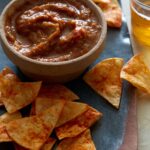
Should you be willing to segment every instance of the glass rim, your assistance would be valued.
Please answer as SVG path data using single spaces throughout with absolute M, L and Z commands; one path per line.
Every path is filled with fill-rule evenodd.
M 141 2 L 138 0 L 134 0 L 135 2 L 141 6 L 146 9 L 150 9 L 150 5 L 145 4 Z

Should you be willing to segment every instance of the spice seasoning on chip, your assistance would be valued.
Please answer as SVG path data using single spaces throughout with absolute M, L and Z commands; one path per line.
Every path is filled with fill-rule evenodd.
M 6 126 L 6 129 L 8 134 L 15 142 L 23 147 L 28 148 L 26 149 L 31 149 L 35 150 L 40 149 L 47 140 L 51 134 L 60 116 L 60 115 L 65 103 L 62 101 L 61 100 L 59 104 L 55 105 L 44 111 L 39 115 L 33 116 L 31 117 L 27 117 L 13 121 L 9 122 Z
M 79 135 L 75 137 L 71 138 L 64 139 L 58 146 L 56 149 L 57 150 L 96 150 L 96 148 L 93 141 L 92 140 L 91 134 L 89 129 L 85 131 Z
M 12 114 L 6 113 L 4 113 L 4 114 L 0 116 L 0 142 L 11 142 L 12 140 L 9 136 L 6 130 L 6 125 L 10 122 L 14 120 L 16 120 L 22 118 L 22 116 L 20 112 L 16 112 Z
M 118 0 L 92 0 L 95 1 L 97 5 L 101 8 L 103 12 L 108 25 L 110 27 L 116 28 L 120 28 L 122 25 L 122 11 L 120 6 Z
M 88 110 L 81 114 L 75 118 L 67 122 L 59 127 L 56 128 L 55 131 L 56 129 L 56 134 L 59 140 L 61 140 L 65 138 L 74 137 L 80 134 L 84 131 L 91 127 L 92 125 L 102 117 L 102 113 L 101 113 L 93 108 L 91 107 L 89 107 Z
M 56 141 L 56 139 L 52 138 L 48 138 L 48 139 L 40 149 L 41 150 L 52 150 L 53 147 Z M 28 149 L 27 149 L 15 143 L 14 145 L 15 149 L 16 150 L 30 150 Z
M 2 69 L 0 73 L 0 106 L 3 106 L 3 104 L 2 100 L 4 95 L 3 94 L 3 85 L 4 81 L 2 80 L 7 80 L 9 82 L 14 82 L 21 81 L 19 79 L 11 69 L 7 67 L 6 67 Z
M 4 94 L 4 98 L 3 96 L 2 101 L 6 109 L 9 113 L 11 113 L 15 112 L 32 103 L 37 96 L 39 92 L 42 82 L 27 82 L 29 83 L 22 82 L 18 82 L 10 84 L 10 82 L 6 82 L 6 83 L 3 90 L 5 91 Z
M 123 68 L 121 72 L 121 78 L 126 80 L 132 84 L 134 86 L 140 90 L 150 94 L 150 71 L 148 63 L 147 65 L 147 61 L 146 59 L 142 53 L 141 53 L 137 55 L 136 55 L 129 60 L 128 62 Z
M 39 95 L 37 96 L 41 97 L 45 97 L 51 99 L 62 99 L 68 101 L 78 100 L 79 98 L 76 94 L 66 87 L 60 84 L 45 84 L 47 85 L 42 85 L 41 90 L 40 88 Z
M 83 78 L 86 83 L 94 90 L 100 95 L 103 97 L 111 104 L 116 108 L 118 109 L 120 104 L 121 95 L 122 91 L 122 81 L 120 77 L 120 73 L 124 63 L 122 58 L 108 58 L 110 59 L 106 59 L 99 63 L 93 68 L 88 72 L 87 72 Z

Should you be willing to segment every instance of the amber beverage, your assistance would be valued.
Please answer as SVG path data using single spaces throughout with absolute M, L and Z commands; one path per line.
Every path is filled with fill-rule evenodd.
M 147 46 L 150 46 L 150 0 L 131 0 L 131 19 L 132 33 L 138 42 L 141 42 L 139 43 Z

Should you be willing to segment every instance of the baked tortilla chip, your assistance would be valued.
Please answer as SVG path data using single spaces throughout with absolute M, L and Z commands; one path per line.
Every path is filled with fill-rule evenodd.
M 13 140 L 8 136 L 6 129 L 6 124 L 13 120 L 20 119 L 22 117 L 20 112 L 15 112 L 17 113 L 10 114 L 6 113 L 0 116 L 0 142 L 9 142 Z
M 120 6 L 117 0 L 110 0 L 112 1 L 108 4 L 107 5 L 102 3 L 98 3 L 98 5 L 103 11 L 105 18 L 107 22 L 108 26 L 113 27 L 120 28 L 122 25 L 122 11 Z
M 40 150 L 52 150 L 53 147 L 56 141 L 56 139 L 52 138 L 48 138 L 48 139 L 45 143 Z M 15 150 L 28 150 L 26 148 L 22 147 L 19 145 L 15 143 L 14 146 L 15 146 Z
M 121 95 L 122 87 L 122 81 L 120 77 L 120 73 L 123 66 L 123 59 L 121 58 L 112 58 L 104 60 L 103 61 L 99 63 L 85 75 L 83 79 L 86 80 L 84 81 L 99 94 L 105 98 L 108 102 L 114 106 L 114 107 L 119 108 Z
M 16 82 L 21 81 L 19 79 L 14 73 L 11 69 L 6 67 L 6 68 L 3 69 L 0 73 L 0 92 L 2 97 L 3 95 L 3 93 L 5 89 L 8 85 L 9 83 L 9 87 L 10 86 Z
M 25 118 L 13 121 L 7 124 L 6 129 L 8 134 L 15 142 L 23 147 L 28 149 L 39 150 L 47 140 L 49 136 L 52 132 L 58 120 L 64 106 L 64 102 L 62 101 L 61 100 L 58 104 L 51 107 L 39 115 Z
M 20 81 L 20 80 L 16 75 L 10 68 L 6 67 L 0 72 L 5 79 L 11 80 L 15 82 Z
M 19 82 L 15 83 L 13 86 L 9 86 L 9 84 L 6 89 L 7 89 L 5 94 L 5 98 L 2 98 L 2 100 L 6 109 L 9 113 L 12 113 L 17 111 L 33 102 L 37 96 L 41 86 L 41 82 L 36 82 L 28 83 Z
M 96 148 L 93 141 L 92 140 L 91 134 L 89 129 L 85 131 L 79 135 L 75 137 L 71 138 L 64 139 L 58 146 L 56 149 L 57 150 L 96 150 Z
M 22 118 L 22 116 L 20 112 L 16 112 L 11 114 L 7 113 L 4 113 L 4 114 L 0 116 L 0 124 L 6 124 L 11 121 L 14 120 L 21 118 Z
M 56 125 L 56 127 L 57 127 L 75 118 L 80 115 L 84 112 L 88 110 L 88 105 L 86 104 L 81 103 L 77 102 L 66 101 L 64 108 L 58 121 Z M 60 102 L 58 101 L 64 101 L 62 100 L 52 100 L 48 98 L 42 98 L 38 97 L 35 102 L 35 110 L 36 114 L 39 114 L 50 107 L 58 103 Z
M 1 99 L 0 100 L 0 106 L 3 106 L 3 103 Z
M 53 100 L 48 98 L 42 97 L 37 97 L 35 101 L 35 113 L 36 115 L 41 113 L 41 111 L 42 113 L 44 109 L 45 110 L 54 105 L 58 103 L 60 103 L 58 102 L 62 100 Z
M 0 106 L 3 106 L 3 103 L 0 97 Z M 1 98 L 1 94 L 0 92 L 0 96 Z
M 79 97 L 69 89 L 62 85 L 56 84 L 52 84 L 54 85 L 43 85 L 41 88 L 39 95 L 39 97 L 44 97 L 52 99 L 63 99 L 69 101 L 71 101 L 79 99 Z
M 110 4 L 111 0 L 92 0 L 96 3 L 101 4 Z
M 11 142 L 12 140 L 7 133 L 5 125 L 3 124 L 4 125 L 0 125 L 0 142 Z
M 3 69 L 0 73 L 1 77 L 0 76 L 0 106 L 3 106 L 3 103 L 1 99 L 3 97 L 2 92 L 4 91 L 1 91 L 3 87 L 3 85 L 1 85 L 3 82 L 2 80 L 9 80 L 10 82 L 14 82 L 19 81 L 19 79 L 10 68 L 7 67 Z
M 56 133 L 56 134 L 59 140 L 66 138 L 73 137 L 74 137 L 80 134 L 84 131 L 91 127 L 92 125 L 102 117 L 102 114 L 93 108 L 92 107 L 88 107 L 90 108 L 85 112 L 83 113 L 79 116 L 66 123 L 61 126 L 55 129 Z
M 56 125 L 56 127 L 58 127 L 75 118 L 78 116 L 79 116 L 83 113 L 89 109 L 87 108 L 89 108 L 87 104 L 76 102 L 67 102 L 65 105 L 60 117 Z
M 124 66 L 121 72 L 121 78 L 126 80 L 128 81 L 134 86 L 140 90 L 141 90 L 150 94 L 150 69 L 148 65 L 144 62 L 144 59 L 142 54 L 139 54 L 135 56 L 130 59 L 128 63 Z
M 41 150 L 52 150 L 53 147 L 56 141 L 57 140 L 53 138 L 49 138 L 42 147 Z
M 35 108 L 35 100 L 32 104 L 30 112 L 30 116 L 32 116 L 36 115 Z

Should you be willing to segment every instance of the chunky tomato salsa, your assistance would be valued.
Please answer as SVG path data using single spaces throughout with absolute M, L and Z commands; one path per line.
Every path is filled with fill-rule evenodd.
M 8 42 L 13 46 L 15 50 L 24 55 L 35 60 L 45 62 L 57 62 L 69 60 L 76 58 L 83 55 L 89 51 L 97 42 L 101 33 L 101 27 L 96 16 L 92 10 L 85 4 L 79 0 L 32 0 L 32 2 L 29 1 L 27 2 L 19 8 L 14 11 L 12 15 L 7 18 L 5 25 L 5 31 Z

